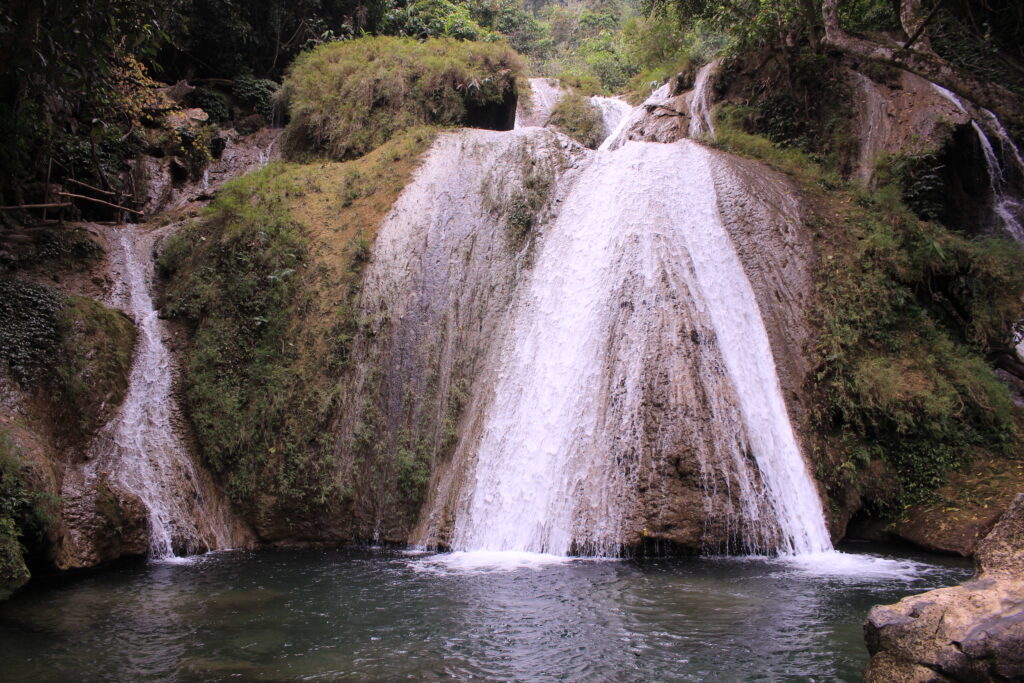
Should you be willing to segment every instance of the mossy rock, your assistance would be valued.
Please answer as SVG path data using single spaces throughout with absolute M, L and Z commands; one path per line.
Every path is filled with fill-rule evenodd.
M 292 160 L 318 154 L 341 160 L 358 157 L 376 148 L 404 129 L 429 124 L 446 126 L 473 125 L 508 128 L 514 116 L 517 78 L 523 74 L 523 62 L 517 53 L 504 43 L 473 43 L 438 37 L 420 42 L 410 38 L 368 37 L 327 44 L 300 56 L 292 66 L 282 86 L 281 97 L 291 115 L 283 149 Z M 497 116 L 496 109 L 506 113 L 506 126 L 489 125 L 483 120 Z
M 182 365 L 183 404 L 204 460 L 226 486 L 230 498 L 258 528 L 272 535 L 286 520 L 293 530 L 303 523 L 316 534 L 328 533 L 315 519 L 344 520 L 344 514 L 336 508 L 347 500 L 350 484 L 340 472 L 334 450 L 339 436 L 331 427 L 340 402 L 351 398 L 339 396 L 338 375 L 351 369 L 350 348 L 363 323 L 357 303 L 363 269 L 379 224 L 410 178 L 422 153 L 436 137 L 433 129 L 410 129 L 358 160 L 307 164 L 275 163 L 226 185 L 203 215 L 169 240 L 158 262 L 164 285 L 160 303 L 163 314 L 184 323 L 188 341 Z M 415 460 L 403 459 L 402 484 L 419 489 L 425 479 Z
M 0 361 L 4 361 L 22 387 L 40 398 L 57 433 L 71 443 L 82 443 L 110 418 L 123 399 L 127 389 L 135 340 L 135 326 L 122 312 L 107 308 L 98 302 L 85 297 L 65 295 L 47 286 L 15 278 L 3 278 L 0 282 Z
M 596 149 L 604 139 L 605 133 L 603 121 L 599 110 L 587 98 L 576 92 L 572 92 L 563 97 L 553 108 L 549 124 L 567 135 L 589 149 Z

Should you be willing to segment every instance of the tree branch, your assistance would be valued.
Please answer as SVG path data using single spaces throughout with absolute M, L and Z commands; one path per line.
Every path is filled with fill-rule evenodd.
M 926 28 L 937 14 L 942 5 L 941 0 L 935 0 L 935 5 L 929 13 L 912 34 L 908 31 L 909 38 L 903 46 L 903 50 L 909 50 L 914 43 L 922 37 Z M 931 53 L 930 41 L 925 48 Z M 904 22 L 904 24 L 905 29 L 909 27 Z
M 1024 125 L 1024 98 L 999 84 L 982 81 L 964 74 L 950 63 L 933 53 L 888 46 L 847 33 L 840 27 L 838 10 L 839 0 L 822 0 L 822 14 L 825 33 L 823 44 L 852 56 L 895 67 L 916 74 L 965 98 L 993 112 L 1005 122 Z M 904 0 L 905 4 L 915 0 Z

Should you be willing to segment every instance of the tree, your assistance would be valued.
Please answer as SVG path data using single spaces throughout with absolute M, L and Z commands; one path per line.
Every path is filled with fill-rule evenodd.
M 932 49 L 928 26 L 942 3 L 938 2 L 928 11 L 923 10 L 920 0 L 901 0 L 899 17 L 907 39 L 903 44 L 887 44 L 855 35 L 844 30 L 840 24 L 840 0 L 822 0 L 822 15 L 824 30 L 823 44 L 853 56 L 896 67 L 916 74 L 980 105 L 991 110 L 1004 120 L 1019 125 L 1024 125 L 1024 98 L 999 83 L 977 79 L 959 69 Z

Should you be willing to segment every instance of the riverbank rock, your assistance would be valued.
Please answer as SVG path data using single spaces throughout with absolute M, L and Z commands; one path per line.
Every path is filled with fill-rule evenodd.
M 1008 681 L 1024 679 L 1024 496 L 1022 492 L 976 550 L 976 576 L 962 585 L 931 591 L 904 599 L 894 605 L 877 606 L 872 609 L 865 624 L 865 636 L 871 657 L 865 677 L 868 682 L 983 681 Z

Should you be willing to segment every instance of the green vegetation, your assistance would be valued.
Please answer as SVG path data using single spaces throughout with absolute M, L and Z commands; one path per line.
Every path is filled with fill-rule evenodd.
M 28 581 L 30 574 L 24 557 L 41 543 L 53 522 L 56 502 L 52 496 L 35 492 L 30 483 L 30 470 L 22 461 L 18 448 L 6 432 L 0 431 L 0 600 L 6 599 L 15 590 Z
M 523 72 L 520 60 L 507 45 L 461 42 L 448 39 L 432 39 L 420 42 L 405 38 L 378 37 L 328 44 L 301 56 L 291 69 L 281 91 L 292 118 L 287 131 L 286 148 L 293 157 L 308 153 L 323 153 L 335 159 L 350 159 L 373 150 L 397 133 L 410 127 L 427 124 L 458 125 L 472 120 L 473 111 L 505 102 L 515 93 L 515 79 Z
M 427 129 L 411 129 L 358 161 L 304 165 L 276 163 L 227 185 L 198 221 L 179 232 L 168 244 L 158 264 L 167 281 L 162 301 L 163 312 L 189 325 L 192 340 L 183 369 L 184 404 L 206 461 L 227 484 L 232 501 L 251 513 L 310 514 L 347 502 L 352 483 L 336 458 L 336 434 L 331 425 L 341 401 L 352 399 L 339 394 L 338 376 L 351 369 L 351 346 L 364 325 L 356 306 L 362 269 L 377 229 L 435 134 Z M 415 480 L 416 467 L 406 467 L 405 480 Z
M 938 223 L 921 221 L 902 201 L 907 189 L 892 180 L 873 191 L 849 187 L 834 171 L 827 171 L 798 149 L 780 147 L 761 137 L 742 132 L 727 111 L 718 133 L 719 147 L 767 162 L 798 180 L 814 209 L 810 220 L 819 256 L 818 367 L 812 387 L 817 404 L 812 421 L 821 438 L 816 456 L 820 478 L 833 494 L 859 482 L 870 462 L 885 461 L 894 479 L 891 493 L 870 503 L 891 512 L 928 498 L 951 472 L 977 457 L 1021 458 L 1019 415 L 1004 384 L 997 380 L 983 355 L 991 346 L 1012 338 L 1014 322 L 1024 317 L 1024 255 L 1018 245 L 1004 238 L 973 239 Z
M 552 111 L 549 123 L 584 146 L 590 149 L 596 149 L 602 141 L 605 135 L 603 122 L 599 109 L 575 90 L 565 95 L 555 106 Z
M 57 433 L 72 443 L 80 443 L 102 425 L 120 404 L 126 392 L 135 337 L 135 327 L 122 313 L 109 309 L 89 298 L 63 295 L 45 286 L 13 278 L 2 278 L 0 282 L 0 360 L 6 363 L 15 378 L 25 389 L 36 393 L 46 409 Z

